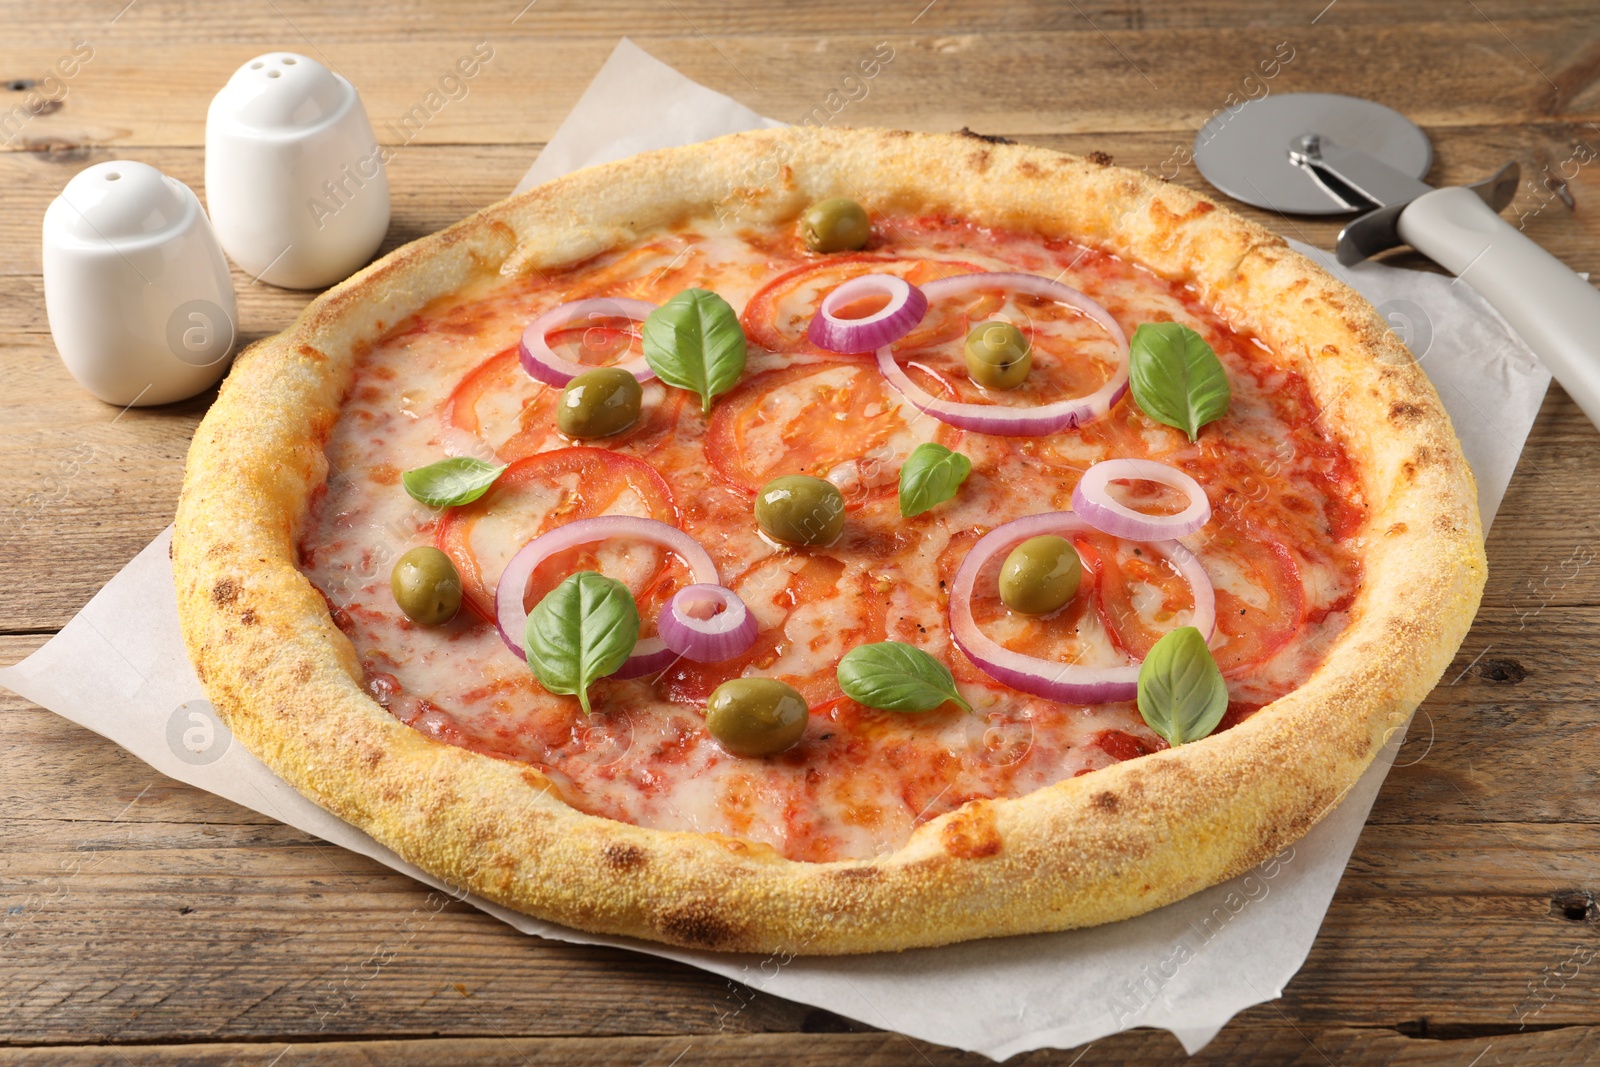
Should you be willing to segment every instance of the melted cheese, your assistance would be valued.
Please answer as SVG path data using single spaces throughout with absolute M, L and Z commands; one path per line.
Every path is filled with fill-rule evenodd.
M 745 381 L 779 382 L 759 395 L 727 394 L 710 422 L 675 390 L 650 383 L 637 428 L 601 445 L 653 467 L 666 479 L 679 523 L 709 550 L 724 582 L 738 590 L 762 628 L 755 650 L 732 667 L 677 665 L 656 679 L 597 682 L 586 719 L 574 698 L 547 695 L 488 623 L 467 613 L 433 630 L 409 624 L 389 595 L 388 570 L 404 550 L 435 540 L 440 516 L 406 497 L 398 473 L 450 455 L 531 456 L 570 446 L 553 428 L 552 391 L 521 374 L 511 352 L 528 320 L 564 300 L 609 293 L 661 302 L 690 284 L 713 289 L 742 311 L 766 282 L 809 260 L 787 233 L 684 228 L 549 277 L 484 283 L 407 321 L 370 351 L 326 447 L 331 476 L 301 539 L 303 566 L 361 655 L 372 693 L 396 716 L 434 739 L 542 767 L 574 807 L 641 826 L 733 834 L 805 861 L 870 856 L 898 847 L 919 824 L 976 797 L 1015 796 L 1161 745 L 1129 703 L 1084 707 L 1056 704 L 996 686 L 949 641 L 944 588 L 977 535 L 1020 515 L 1068 508 L 1075 481 L 1092 462 L 1118 455 L 1149 456 L 1189 471 L 1206 487 L 1219 518 L 1185 542 L 1199 555 L 1219 594 L 1218 659 L 1250 657 L 1228 675 L 1237 718 L 1301 683 L 1345 625 L 1343 607 L 1360 580 L 1348 515 L 1362 504 L 1342 452 L 1317 429 L 1305 384 L 1274 365 L 1256 340 L 1233 333 L 1185 290 L 1121 260 L 1074 245 L 918 218 L 886 225 L 880 255 L 1057 276 L 1103 303 L 1130 334 L 1138 322 L 1177 319 L 1202 332 L 1230 370 L 1232 412 L 1193 443 L 1122 401 L 1107 419 L 1078 430 L 1028 442 L 960 433 L 914 411 L 863 362 L 830 362 L 799 344 L 777 353 L 752 345 Z M 839 696 L 832 668 L 850 647 L 887 638 L 917 643 L 951 666 L 975 713 L 946 708 L 918 715 L 867 710 Z M 732 673 L 781 677 L 802 689 L 813 709 L 803 742 L 778 758 L 750 761 L 725 754 L 703 729 L 703 698 Z M 745 476 L 807 458 L 851 500 L 844 537 L 827 551 L 780 551 L 756 533 Z M 1080 314 L 1007 299 L 971 311 L 1020 321 L 1034 335 L 1035 385 L 988 401 L 1024 405 L 1094 390 L 1110 371 L 1109 342 Z M 1092 664 L 1129 663 L 1094 582 L 1055 619 L 1022 619 L 997 605 L 991 576 L 976 610 L 990 635 L 1022 651 Z M 558 523 L 596 489 L 593 477 L 570 474 L 502 495 L 465 538 L 489 590 L 509 555 L 538 530 Z M 912 521 L 899 517 L 894 490 L 900 464 L 918 442 L 939 439 L 969 455 L 975 470 L 957 498 Z M 1128 573 L 1125 627 L 1161 632 L 1189 618 L 1187 591 L 1122 545 L 1114 551 Z M 671 592 L 667 555 L 644 545 L 601 545 L 584 563 L 628 582 L 645 607 Z M 958 337 L 915 354 L 913 373 L 966 390 Z M 585 336 L 555 342 L 564 356 L 593 362 L 614 351 L 610 340 Z M 605 502 L 603 513 L 653 514 L 650 491 L 627 488 Z M 792 328 L 815 303 L 805 289 L 768 303 Z

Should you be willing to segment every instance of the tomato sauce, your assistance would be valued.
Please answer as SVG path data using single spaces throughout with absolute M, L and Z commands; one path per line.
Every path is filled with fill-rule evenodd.
M 867 857 L 897 848 L 918 826 L 974 798 L 1014 796 L 1165 747 L 1131 704 L 1063 705 L 1000 687 L 952 645 L 947 620 L 949 582 L 973 543 L 993 526 L 1031 513 L 1068 509 L 1076 481 L 1093 462 L 1123 456 L 1157 459 L 1197 478 L 1213 504 L 1213 520 L 1186 541 L 1215 586 L 1219 628 L 1212 647 L 1231 690 L 1225 730 L 1304 682 L 1342 630 L 1361 575 L 1355 541 L 1367 513 L 1354 464 L 1323 423 L 1308 384 L 1251 336 L 1234 331 L 1192 291 L 1110 254 L 1063 240 L 991 230 L 941 216 L 880 219 L 863 254 L 817 257 L 806 252 L 789 228 L 738 231 L 685 225 L 561 271 L 481 282 L 402 323 L 368 352 L 326 448 L 331 474 L 301 537 L 300 562 L 361 657 L 370 691 L 391 714 L 438 741 L 541 768 L 573 807 L 636 825 L 732 834 L 803 861 Z M 1222 359 L 1234 393 L 1229 415 L 1203 428 L 1198 441 L 1150 419 L 1126 396 L 1103 418 L 1069 432 L 1025 440 L 962 432 L 915 411 L 865 358 L 836 356 L 809 345 L 804 330 L 822 295 L 864 271 L 893 271 L 917 283 L 974 271 L 1024 271 L 1062 280 L 1102 303 L 1129 335 L 1140 322 L 1180 321 L 1201 333 Z M 602 514 L 643 515 L 675 524 L 697 538 L 761 627 L 752 649 L 723 664 L 676 663 L 655 677 L 595 682 L 587 717 L 574 697 L 547 694 L 493 626 L 493 589 L 508 558 L 529 539 L 569 521 Z M 572 298 L 621 295 L 661 303 L 689 285 L 716 290 L 738 311 L 751 348 L 744 378 L 705 415 L 696 396 L 647 382 L 639 422 L 610 439 L 574 443 L 555 428 L 556 390 L 522 372 L 516 342 L 534 316 Z M 1115 347 L 1094 320 L 1062 305 L 982 288 L 937 304 L 894 351 L 918 385 L 966 402 L 1028 407 L 1092 392 L 1115 370 Z M 1149 546 L 1088 534 L 1076 539 L 1086 575 L 1075 601 L 1049 619 L 1016 616 L 999 601 L 993 575 L 980 575 L 972 611 L 983 630 L 1009 648 L 1047 659 L 1112 665 L 1136 662 L 1161 634 L 1189 619 L 1194 597 L 1172 567 Z M 893 639 L 918 645 L 948 664 L 973 713 L 949 705 L 920 715 L 869 709 L 843 696 L 833 675 L 840 656 L 860 644 Z M 797 747 L 764 761 L 730 757 L 704 730 L 704 701 L 719 683 L 745 674 L 778 677 L 801 690 L 812 710 Z M 771 476 L 803 472 L 832 480 L 847 497 L 846 533 L 829 549 L 781 550 L 757 533 L 752 494 Z M 657 547 L 604 543 L 566 552 L 536 573 L 528 604 L 574 569 L 595 569 L 628 583 L 648 634 L 667 599 L 688 578 L 681 560 Z M 436 543 L 462 570 L 468 607 L 443 628 L 413 626 L 392 602 L 387 572 L 406 549 Z M 960 347 L 970 327 L 997 315 L 1016 323 L 1033 344 L 1034 370 L 1019 390 L 991 393 L 967 379 Z M 510 464 L 498 484 L 476 503 L 438 513 L 407 498 L 396 475 L 453 454 Z M 956 498 L 910 520 L 899 516 L 895 486 L 903 459 L 926 440 L 963 451 L 974 469 Z M 639 355 L 638 328 L 612 322 L 551 335 L 552 349 L 576 362 L 603 366 Z M 1154 512 L 1173 507 L 1147 485 L 1117 490 Z

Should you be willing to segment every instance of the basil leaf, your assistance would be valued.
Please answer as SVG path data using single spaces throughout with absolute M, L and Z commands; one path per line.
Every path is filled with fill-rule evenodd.
M 630 656 L 638 640 L 640 618 L 634 598 L 623 583 L 589 570 L 574 573 L 541 600 L 529 615 L 524 632 L 524 648 L 529 663 L 541 685 L 551 693 L 578 696 L 585 714 L 591 712 L 587 689 L 593 681 L 617 671 Z
M 454 457 L 403 473 L 402 482 L 409 495 L 420 502 L 435 507 L 447 507 L 470 503 L 482 497 L 507 467 L 468 457 Z
M 971 471 L 970 458 L 932 442 L 919 445 L 901 468 L 899 479 L 899 505 L 902 516 L 908 518 L 925 512 L 954 496 Z
M 642 327 L 643 351 L 648 364 L 665 384 L 693 391 L 701 397 L 703 412 L 709 413 L 713 399 L 735 386 L 746 365 L 747 343 L 736 314 L 725 300 L 711 291 L 692 288 L 682 291 L 647 316 Z
M 918 648 L 901 642 L 887 641 L 856 647 L 842 658 L 837 669 L 837 681 L 846 695 L 863 705 L 884 710 L 919 712 L 931 710 L 951 700 L 970 713 L 971 707 L 956 689 L 951 672 L 935 658 Z
M 1232 395 L 1224 367 L 1212 348 L 1198 333 L 1176 322 L 1139 324 L 1130 342 L 1130 387 L 1137 405 L 1148 415 L 1159 422 L 1185 431 L 1194 442 L 1202 426 L 1225 415 Z
M 1227 708 L 1229 697 L 1225 682 L 1199 630 L 1192 626 L 1177 628 L 1163 636 L 1152 648 L 1141 666 L 1138 681 L 1138 708 L 1147 725 L 1174 747 L 1205 737 L 1214 731 Z

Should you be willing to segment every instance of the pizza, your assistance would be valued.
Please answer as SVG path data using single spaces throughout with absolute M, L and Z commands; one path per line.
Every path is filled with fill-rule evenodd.
M 192 442 L 172 547 L 183 629 L 196 671 L 235 735 L 293 787 L 427 871 L 492 901 L 581 929 L 717 950 L 858 953 L 1099 924 L 1140 914 L 1242 872 L 1297 839 L 1333 807 L 1438 679 L 1470 626 L 1486 573 L 1473 479 L 1434 389 L 1369 305 L 1273 235 L 1192 192 L 1108 164 L 978 136 L 797 128 L 747 133 L 588 169 L 513 198 L 391 254 L 313 301 L 292 328 L 243 352 Z

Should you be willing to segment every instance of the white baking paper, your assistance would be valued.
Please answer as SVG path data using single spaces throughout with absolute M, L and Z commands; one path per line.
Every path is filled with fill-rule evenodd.
M 1136 1025 L 1171 1030 L 1190 1052 L 1198 1051 L 1239 1010 L 1276 997 L 1304 961 L 1388 767 L 1401 750 L 1398 736 L 1336 810 L 1282 856 L 1247 875 L 1140 918 L 1094 929 L 853 958 L 757 957 L 700 953 L 576 931 L 531 919 L 468 896 L 467 901 L 526 933 L 572 942 L 606 944 L 682 961 L 727 977 L 727 992 L 707 1013 L 725 1022 L 737 1016 L 753 989 L 826 1009 L 869 1024 L 1000 1059 L 1037 1047 L 1074 1047 Z M 170 529 L 144 550 L 54 638 L 20 665 L 0 670 L 0 684 L 114 741 L 167 775 L 220 795 L 396 869 L 436 888 L 448 888 L 300 796 L 230 738 L 195 678 L 181 643 L 168 548 Z M 1364 292 L 1412 343 L 1450 411 L 1478 479 L 1485 523 L 1493 518 L 1549 380 L 1526 348 L 1471 289 L 1441 276 L 1366 265 L 1348 272 L 1313 254 Z M 529 173 L 535 181 L 646 147 L 665 147 L 768 123 L 743 107 L 689 81 L 624 40 Z

